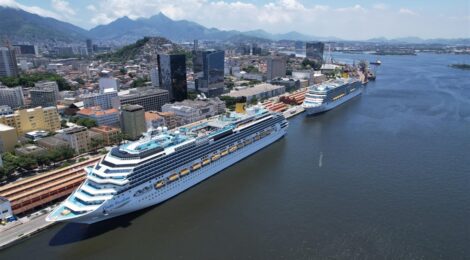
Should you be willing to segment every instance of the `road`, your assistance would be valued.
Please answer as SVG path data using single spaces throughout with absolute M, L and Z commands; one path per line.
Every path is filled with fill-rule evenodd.
M 22 223 L 11 228 L 7 230 L 0 231 L 0 249 L 1 249 L 16 241 L 20 240 L 41 230 L 54 224 L 50 222 L 46 222 L 45 218 L 47 214 L 43 214 L 33 219 L 25 218 L 17 221 L 22 221 Z

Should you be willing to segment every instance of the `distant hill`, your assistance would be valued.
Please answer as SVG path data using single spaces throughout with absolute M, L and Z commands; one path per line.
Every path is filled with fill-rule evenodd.
M 470 39 L 468 38 L 446 39 L 441 38 L 429 39 L 423 39 L 419 37 L 405 37 L 395 38 L 389 39 L 385 37 L 380 37 L 376 38 L 373 38 L 366 41 L 370 42 L 383 43 L 388 43 L 392 44 L 396 43 L 415 44 L 429 44 L 458 45 L 469 45 L 470 43 Z
M 44 17 L 18 9 L 7 7 L 0 7 L 0 37 L 6 37 L 12 41 L 48 41 L 53 40 L 69 42 L 74 41 L 83 40 L 87 37 L 88 31 L 74 25 L 51 18 Z
M 125 17 L 120 18 L 108 24 L 98 26 L 90 30 L 90 36 L 95 39 L 104 40 L 136 40 L 146 36 L 158 36 L 167 38 L 174 41 L 180 41 L 197 39 L 216 40 L 224 40 L 239 32 L 233 31 L 223 31 L 212 28 L 207 28 L 196 23 L 184 20 L 175 21 L 160 13 L 149 18 L 142 18 L 135 20 Z
M 173 41 L 191 41 L 195 39 L 210 40 L 228 40 L 235 39 L 239 41 L 261 38 L 272 41 L 289 40 L 312 41 L 343 41 L 335 37 L 320 37 L 308 35 L 293 31 L 281 34 L 274 34 L 261 30 L 255 30 L 244 32 L 233 30 L 226 31 L 213 28 L 208 28 L 197 23 L 185 20 L 175 21 L 161 13 L 148 18 L 141 18 L 133 20 L 125 16 L 105 25 L 100 25 L 88 31 L 72 24 L 30 13 L 20 9 L 0 6 L 0 38 L 5 37 L 14 42 L 23 41 L 58 41 L 71 42 L 84 41 L 87 37 L 96 40 L 133 43 L 146 36 L 167 38 Z M 416 37 L 408 37 L 392 39 L 382 37 L 368 40 L 369 42 L 390 43 L 463 44 L 470 44 L 470 39 L 423 39 Z
M 99 55 L 95 58 L 108 61 L 121 62 L 138 59 L 145 59 L 150 64 L 156 64 L 156 60 L 157 54 L 166 53 L 178 53 L 185 54 L 185 50 L 179 45 L 175 44 L 169 40 L 165 38 L 161 37 L 144 37 L 143 39 L 139 39 L 134 43 L 127 45 L 121 48 L 114 52 L 105 54 Z

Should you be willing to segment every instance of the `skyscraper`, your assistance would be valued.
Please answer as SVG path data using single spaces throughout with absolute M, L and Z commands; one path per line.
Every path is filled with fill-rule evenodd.
M 187 91 L 186 68 L 186 56 L 182 54 L 172 55 L 162 55 L 158 55 L 159 82 L 161 88 L 168 90 L 170 97 L 170 101 L 181 101 L 187 98 Z
M 201 70 L 196 76 L 196 89 L 204 93 L 209 97 L 217 96 L 222 94 L 224 89 L 224 65 L 225 51 L 203 51 L 197 53 L 200 58 L 201 64 L 198 64 Z
M 307 42 L 306 45 L 306 57 L 311 60 L 313 60 L 318 63 L 323 63 L 324 43 L 320 42 Z
M 0 77 L 16 77 L 18 74 L 17 62 L 16 57 L 14 50 L 10 49 L 6 47 L 0 47 Z
M 87 39 L 86 42 L 86 46 L 88 55 L 91 56 L 93 55 L 93 46 L 92 41 L 91 39 Z
M 139 105 L 125 105 L 120 109 L 122 110 L 121 115 L 121 127 L 122 131 L 129 139 L 134 140 L 138 139 L 146 130 L 145 116 L 145 112 L 143 107 Z
M 278 77 L 282 77 L 286 76 L 286 61 L 284 57 L 269 57 L 267 60 L 267 80 L 271 80 Z
M 159 83 L 159 78 L 158 69 L 159 68 L 155 67 L 150 70 L 150 76 L 153 88 L 154 87 L 158 87 L 160 86 Z

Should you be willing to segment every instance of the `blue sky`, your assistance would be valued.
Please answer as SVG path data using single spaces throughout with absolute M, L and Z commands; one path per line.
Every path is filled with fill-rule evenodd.
M 321 36 L 334 36 L 345 39 L 365 39 L 384 36 L 390 38 L 414 36 L 425 38 L 447 38 L 470 37 L 470 0 L 450 0 L 446 1 L 428 0 L 397 0 L 393 1 L 365 0 L 358 1 L 340 0 L 331 1 L 321 0 L 258 0 L 254 1 L 240 0 L 235 1 L 231 0 L 106 0 L 102 1 L 78 0 L 0 0 L 0 5 L 12 6 L 42 15 L 52 17 L 69 22 L 87 29 L 110 22 L 120 17 L 125 16 L 135 19 L 142 17 L 149 17 L 161 12 L 176 20 L 184 19 L 194 21 L 208 27 L 215 27 L 221 29 L 233 29 L 245 31 L 256 29 L 262 29 L 274 33 L 282 33 L 292 31 L 297 31 L 305 34 Z

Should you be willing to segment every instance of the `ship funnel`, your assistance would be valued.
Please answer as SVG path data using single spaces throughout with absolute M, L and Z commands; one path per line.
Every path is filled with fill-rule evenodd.
M 246 104 L 246 97 L 241 97 L 236 100 L 235 108 L 235 112 L 242 114 L 245 114 L 246 112 L 245 108 Z

